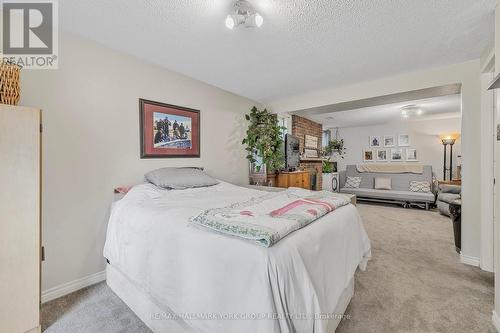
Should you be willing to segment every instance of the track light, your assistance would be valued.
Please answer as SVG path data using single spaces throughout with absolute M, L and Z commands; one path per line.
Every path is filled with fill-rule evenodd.
M 228 29 L 233 29 L 238 26 L 251 27 L 262 27 L 264 19 L 253 7 L 248 1 L 244 0 L 237 0 L 234 5 L 234 14 L 230 14 L 226 17 L 225 24 Z

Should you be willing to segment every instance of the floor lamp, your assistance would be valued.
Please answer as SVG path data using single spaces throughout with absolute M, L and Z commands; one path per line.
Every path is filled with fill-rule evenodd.
M 453 177 L 453 145 L 455 144 L 457 137 L 458 139 L 458 134 L 453 134 L 451 135 L 442 135 L 441 137 L 441 141 L 443 145 L 444 149 L 443 175 L 443 180 L 446 180 L 446 171 L 449 170 L 449 179 L 451 181 Z M 447 145 L 450 145 L 450 151 L 449 155 L 450 165 L 449 169 L 446 167 L 447 157 Z

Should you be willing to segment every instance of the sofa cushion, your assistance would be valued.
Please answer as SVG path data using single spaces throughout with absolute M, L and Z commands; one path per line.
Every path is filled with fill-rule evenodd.
M 378 190 L 391 190 L 391 178 L 389 177 L 375 177 L 375 181 L 374 188 Z
M 461 186 L 459 185 L 450 185 L 446 184 L 440 186 L 440 192 L 443 193 L 447 193 L 460 194 L 461 192 Z
M 431 186 L 429 182 L 425 181 L 411 181 L 410 184 L 410 191 L 415 192 L 430 193 L 431 191 Z
M 340 189 L 340 192 L 343 193 L 355 194 L 359 197 L 364 197 L 368 198 L 381 199 L 401 201 L 420 202 L 426 202 L 433 203 L 435 199 L 433 193 L 428 193 L 405 191 L 389 190 L 381 190 L 361 188 L 353 189 L 355 188 L 347 188 L 345 187 Z
M 362 178 L 360 177 L 350 177 L 348 176 L 345 183 L 345 187 L 347 188 L 351 188 L 356 189 L 354 188 L 359 188 Z
M 437 200 L 440 201 L 448 203 L 450 203 L 455 200 L 459 198 L 460 198 L 460 194 L 450 193 L 446 193 L 440 192 L 438 195 Z

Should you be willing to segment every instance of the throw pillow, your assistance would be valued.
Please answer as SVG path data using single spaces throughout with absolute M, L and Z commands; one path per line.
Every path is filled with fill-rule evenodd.
M 410 184 L 410 191 L 415 192 L 430 193 L 431 191 L 430 183 L 426 181 L 411 181 Z
M 392 189 L 391 178 L 387 177 L 376 177 L 375 180 L 375 184 L 374 188 L 378 190 L 390 190 Z
M 361 177 L 354 177 L 348 176 L 346 179 L 345 186 L 343 187 L 348 188 L 359 188 L 361 181 Z

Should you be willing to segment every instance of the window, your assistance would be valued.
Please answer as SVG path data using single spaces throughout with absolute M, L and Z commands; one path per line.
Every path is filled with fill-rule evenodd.
M 289 133 L 290 133 L 289 128 L 291 128 L 291 126 L 289 126 L 290 118 L 290 116 L 282 115 L 278 115 L 279 125 L 280 126 L 286 128 L 281 131 L 282 137 L 284 139 L 286 134 Z
M 325 130 L 324 132 L 323 130 L 322 141 L 322 147 L 326 147 L 331 139 L 331 130 Z

